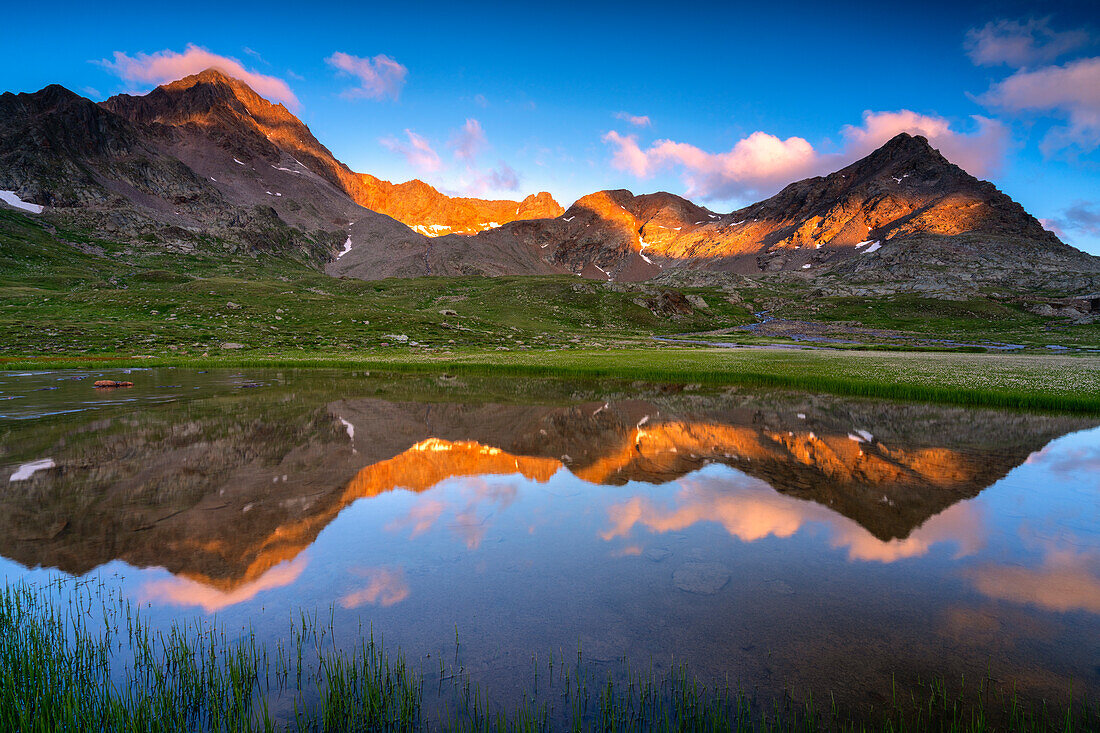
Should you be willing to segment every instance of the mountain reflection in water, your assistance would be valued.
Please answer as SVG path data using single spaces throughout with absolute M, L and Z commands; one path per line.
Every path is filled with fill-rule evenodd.
M 922 670 L 949 650 L 968 649 L 960 668 L 977 669 L 999 653 L 1004 674 L 1024 676 L 1003 645 L 1043 666 L 1029 681 L 1046 694 L 1070 678 L 1098 687 L 1080 637 L 1100 630 L 1100 439 L 1090 419 L 790 394 L 619 387 L 603 395 L 595 388 L 524 382 L 516 394 L 493 382 L 436 382 L 426 377 L 358 379 L 258 373 L 247 378 L 265 386 L 247 391 L 225 378 L 213 385 L 175 371 L 172 383 L 198 380 L 192 394 L 142 403 L 139 378 L 132 404 L 114 402 L 86 410 L 4 422 L 0 472 L 0 554 L 0 572 L 14 578 L 46 567 L 81 576 L 103 567 L 130 575 L 137 598 L 158 607 L 255 616 L 259 609 L 303 605 L 367 614 L 409 646 L 458 624 L 496 650 L 582 638 L 596 658 L 666 652 L 720 678 L 737 659 L 737 671 L 759 682 L 787 659 L 789 680 L 833 684 L 823 670 Z M 724 641 L 706 629 L 722 618 Z M 1049 614 L 1086 614 L 1072 624 Z M 761 663 L 757 645 L 767 645 L 770 662 Z M 867 645 L 868 628 L 882 644 Z

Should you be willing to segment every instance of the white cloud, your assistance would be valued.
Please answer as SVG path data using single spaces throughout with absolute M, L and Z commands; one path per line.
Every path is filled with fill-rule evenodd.
M 965 44 L 968 55 L 975 64 L 984 66 L 1007 65 L 1014 68 L 1028 67 L 1038 63 L 1049 63 L 1061 56 L 1084 46 L 1090 42 L 1090 35 L 1083 30 L 1055 31 L 1049 25 L 1050 17 L 1023 21 L 1001 20 L 989 22 L 984 27 L 972 29 L 967 32 Z
M 685 194 L 710 200 L 739 198 L 772 194 L 786 183 L 809 176 L 825 174 L 866 155 L 902 131 L 924 136 L 949 159 L 975 175 L 982 176 L 995 171 L 1003 159 L 1008 141 L 1008 130 L 998 121 L 974 115 L 975 132 L 963 133 L 953 130 L 948 119 L 902 110 L 894 112 L 864 112 L 862 125 L 846 125 L 841 132 L 846 144 L 840 153 L 821 153 L 802 137 L 781 138 L 759 130 L 738 141 L 728 151 L 711 153 L 688 143 L 658 139 L 646 149 L 640 148 L 636 136 L 610 131 L 602 139 L 613 146 L 612 166 L 640 178 L 648 178 L 660 170 L 670 168 L 679 170 L 687 188 Z
M 520 178 L 518 173 L 502 160 L 499 160 L 497 167 L 488 170 L 472 171 L 475 175 L 473 182 L 466 187 L 467 192 L 479 196 L 491 191 L 515 191 L 519 189 Z
M 183 53 L 165 50 L 149 54 L 139 53 L 131 57 L 123 52 L 115 52 L 113 61 L 103 59 L 97 63 L 124 80 L 132 83 L 160 85 L 212 68 L 216 69 L 247 84 L 257 93 L 274 102 L 281 102 L 293 109 L 301 108 L 299 101 L 285 81 L 276 77 L 247 70 L 238 60 L 216 54 L 190 43 Z
M 1100 57 L 1079 59 L 1059 66 L 1048 66 L 1032 70 L 1020 70 L 994 85 L 978 99 L 985 105 L 1015 113 L 1047 113 L 1066 119 L 1067 124 L 1054 126 L 1046 134 L 1039 147 L 1045 155 L 1051 156 L 1057 153 L 1079 151 L 1088 153 L 1100 146 Z
M 422 173 L 438 173 L 448 191 L 458 194 L 479 197 L 491 192 L 507 192 L 519 190 L 521 175 L 503 160 L 498 160 L 495 166 L 482 167 L 478 159 L 492 147 L 479 121 L 473 118 L 467 118 L 463 126 L 454 131 L 446 146 L 452 151 L 453 163 L 446 162 L 435 150 L 429 140 L 409 129 L 405 129 L 406 141 L 392 136 L 379 140 L 383 146 L 404 156 L 408 163 Z
M 1053 219 L 1039 219 L 1040 223 L 1048 230 L 1054 232 L 1062 241 L 1067 241 L 1067 233 L 1072 232 L 1092 237 L 1100 237 L 1100 202 L 1078 201 L 1063 211 L 1060 217 Z M 1092 463 L 1100 472 L 1100 450 L 1094 450 L 1090 457 Z M 1067 465 L 1076 465 L 1071 460 Z M 1032 458 L 1028 458 L 1028 463 L 1032 462 Z M 1040 456 L 1042 452 L 1033 455 Z
M 393 137 L 380 139 L 381 144 L 391 150 L 400 153 L 412 167 L 426 173 L 438 172 L 442 167 L 442 162 L 439 156 L 431 146 L 428 140 L 409 129 L 406 129 L 407 142 L 403 142 Z
M 1066 241 L 1066 235 L 1064 230 L 1059 221 L 1055 219 L 1045 218 L 1038 218 L 1039 223 L 1048 231 L 1051 232 L 1064 242 Z
M 266 65 L 270 65 L 270 63 L 266 61 L 260 53 L 251 48 L 246 46 L 247 47 L 243 47 L 243 51 L 247 54 L 255 58 L 262 63 Z
M 324 61 L 343 73 L 356 77 L 360 85 L 343 91 L 344 96 L 380 99 L 388 96 L 397 100 L 404 85 L 408 69 L 392 58 L 383 54 L 376 55 L 372 58 L 362 58 L 342 52 L 335 52 Z
M 639 116 L 630 114 L 624 111 L 615 113 L 614 117 L 627 122 L 632 125 L 639 127 L 649 127 L 651 124 L 650 116 L 644 115 Z
M 449 145 L 453 150 L 456 159 L 472 164 L 475 159 L 488 145 L 486 136 L 478 120 L 473 118 L 468 118 L 463 126 L 453 136 Z

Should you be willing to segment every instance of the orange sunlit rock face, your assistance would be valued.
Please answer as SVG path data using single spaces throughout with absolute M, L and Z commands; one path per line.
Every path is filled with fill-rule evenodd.
M 365 207 L 392 217 L 426 236 L 441 236 L 449 234 L 474 234 L 517 220 L 552 218 L 561 215 L 564 210 L 547 191 L 529 195 L 521 201 L 505 200 L 491 200 L 463 197 L 449 197 L 419 179 L 396 184 L 365 174 L 357 174 L 357 178 L 344 181 L 345 186 L 356 202 Z
M 544 231 L 515 230 L 516 236 L 546 251 L 548 257 L 578 273 L 598 279 L 637 280 L 649 278 L 665 268 L 685 266 L 744 274 L 834 266 L 851 259 L 862 267 L 872 262 L 861 255 L 915 237 L 947 237 L 976 232 L 1016 238 L 1057 248 L 1059 241 L 1018 205 L 987 182 L 977 180 L 942 157 L 925 139 L 902 133 L 869 156 L 831 175 L 794 182 L 771 198 L 728 214 L 719 215 L 671 193 L 636 196 L 625 190 L 600 191 L 581 198 L 558 219 L 539 224 Z
M 660 399 L 566 405 L 407 403 L 372 399 L 340 400 L 270 425 L 262 412 L 181 424 L 166 442 L 161 426 L 146 440 L 140 428 L 129 429 L 122 440 L 89 432 L 51 452 L 57 469 L 39 473 L 31 483 L 13 482 L 0 502 L 0 553 L 19 562 L 82 573 L 116 558 L 139 567 L 158 566 L 214 594 L 202 602 L 209 607 L 279 580 L 344 508 L 356 501 L 392 491 L 428 492 L 446 481 L 461 478 L 471 506 L 445 506 L 426 494 L 394 528 L 414 539 L 438 528 L 439 517 L 449 513 L 475 518 L 462 542 L 476 548 L 484 531 L 477 508 L 508 501 L 501 486 L 520 491 L 522 482 L 484 482 L 486 476 L 515 476 L 542 484 L 564 470 L 590 485 L 618 487 L 631 481 L 669 485 L 715 462 L 734 467 L 743 476 L 779 495 L 810 502 L 826 515 L 843 514 L 860 531 L 844 542 L 853 558 L 890 557 L 919 552 L 929 539 L 912 532 L 963 499 L 973 497 L 1060 434 L 1081 424 L 1080 420 L 925 407 L 805 406 L 782 409 L 753 397 L 704 398 L 686 411 Z M 759 522 L 739 527 L 736 536 L 789 536 L 806 519 L 789 514 L 790 503 L 757 501 L 751 513 Z M 682 506 L 675 521 L 718 515 L 736 496 L 733 484 L 710 505 Z M 624 506 L 637 526 L 658 526 L 656 506 Z M 72 494 L 87 502 L 77 514 L 70 507 Z M 179 595 L 180 587 L 162 589 L 164 597 Z M 88 456 L 95 456 L 96 471 L 86 471 Z M 34 489 L 34 502 L 19 498 Z
M 516 456 L 499 449 L 469 441 L 455 442 L 432 438 L 416 444 L 403 453 L 391 459 L 363 468 L 348 485 L 343 498 L 348 502 L 397 489 L 405 489 L 417 492 L 425 491 L 445 480 L 456 477 L 482 475 L 518 474 L 529 480 L 545 482 L 563 466 L 560 461 L 545 458 Z
M 259 167 L 266 175 L 272 169 L 300 175 L 316 174 L 347 194 L 356 204 L 391 217 L 430 237 L 446 234 L 474 234 L 508 222 L 559 216 L 564 209 L 546 192 L 530 195 L 520 201 L 449 197 L 419 179 L 397 184 L 352 171 L 315 138 L 309 128 L 281 104 L 274 104 L 259 96 L 246 84 L 219 71 L 211 69 L 162 86 L 142 97 L 120 95 L 104 102 L 104 107 L 135 121 L 203 131 L 204 135 L 224 142 L 235 151 L 254 149 L 255 158 L 261 158 Z M 221 179 L 255 168 L 256 160 L 250 156 L 248 161 L 225 157 Z M 281 150 L 292 157 L 290 167 L 268 163 L 279 159 Z

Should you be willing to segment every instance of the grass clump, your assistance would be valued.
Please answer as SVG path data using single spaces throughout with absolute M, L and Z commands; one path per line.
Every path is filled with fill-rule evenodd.
M 990 686 L 987 680 L 951 687 L 939 678 L 894 696 L 886 705 L 857 711 L 838 706 L 832 696 L 762 700 L 740 688 L 704 686 L 682 666 L 662 674 L 634 670 L 621 658 L 610 672 L 587 665 L 578 646 L 575 659 L 560 652 L 534 662 L 532 683 L 520 702 L 509 707 L 490 701 L 461 666 L 449 670 L 441 657 L 437 671 L 412 670 L 400 654 L 390 655 L 369 629 L 350 650 L 337 645 L 332 626 L 318 623 L 317 616 L 302 614 L 273 648 L 258 642 L 250 628 L 231 636 L 214 624 L 174 625 L 167 631 L 155 631 L 133 606 L 98 581 L 56 581 L 45 587 L 17 584 L 0 588 L 0 728 L 20 733 L 63 730 L 130 731 L 416 731 L 425 730 L 496 731 L 794 731 L 935 730 L 967 732 L 1094 730 L 1100 723 L 1099 711 L 1082 703 L 1031 705 L 1013 692 Z M 456 634 L 455 665 L 460 655 Z

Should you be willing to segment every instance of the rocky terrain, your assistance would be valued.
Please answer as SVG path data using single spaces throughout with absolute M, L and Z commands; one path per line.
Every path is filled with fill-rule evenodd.
M 872 154 L 835 173 L 790 184 L 774 197 L 728 214 L 717 214 L 667 192 L 636 197 L 626 190 L 596 192 L 579 200 L 555 221 L 517 223 L 480 237 L 504 243 L 514 239 L 545 252 L 544 258 L 587 277 L 622 280 L 647 279 L 673 268 L 751 275 L 786 272 L 821 280 L 822 289 L 867 294 L 885 282 L 891 290 L 935 291 L 985 283 L 1078 291 L 1100 287 L 1100 260 L 1062 243 L 1019 205 L 987 182 L 978 180 L 945 159 L 922 137 L 901 133 Z
M 570 273 L 597 280 L 638 281 L 685 271 L 698 283 L 723 280 L 724 274 L 810 281 L 820 294 L 861 296 L 904 291 L 963 298 L 988 286 L 1080 297 L 1100 292 L 1100 260 L 1069 247 L 991 183 L 980 181 L 945 159 L 922 138 L 902 133 L 866 157 L 830 175 L 793 182 L 772 198 L 724 215 L 667 192 L 638 196 L 622 189 L 584 195 L 565 211 L 545 192 L 514 202 L 449 197 L 419 180 L 395 184 L 347 168 L 290 111 L 259 96 L 245 84 L 212 69 L 157 88 L 144 96 L 118 95 L 98 105 L 56 85 L 35 93 L 0 95 L 0 189 L 33 207 L 45 206 L 41 216 L 139 246 L 186 252 L 209 246 L 290 254 L 335 276 L 368 279 L 430 275 L 510 275 Z
M 21 201 L 46 207 L 43 216 L 117 240 L 182 252 L 219 245 L 234 249 L 289 253 L 320 265 L 344 249 L 349 224 L 363 220 L 360 230 L 395 246 L 407 245 L 423 260 L 431 239 L 381 214 L 390 214 L 431 235 L 449 231 L 472 232 L 518 218 L 559 214 L 562 208 L 546 193 L 531 196 L 522 201 L 491 201 L 448 197 L 418 181 L 395 185 L 346 168 L 284 106 L 270 103 L 242 83 L 213 69 L 160 87 L 143 96 L 117 95 L 98 105 L 55 84 L 33 94 L 0 94 L 0 190 L 10 191 Z

